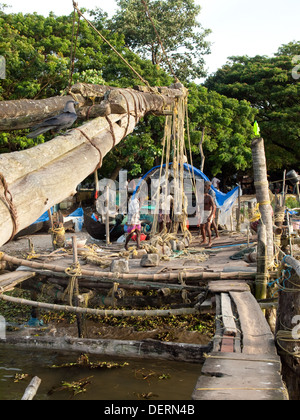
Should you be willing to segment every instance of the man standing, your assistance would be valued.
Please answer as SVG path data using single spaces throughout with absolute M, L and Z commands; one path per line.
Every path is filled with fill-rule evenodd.
M 206 236 L 206 232 L 209 240 L 208 244 L 208 248 L 212 246 L 211 230 L 211 225 L 214 215 L 216 208 L 216 206 L 214 200 L 210 194 L 209 196 L 209 191 L 211 187 L 211 183 L 207 181 L 206 181 L 204 185 L 204 212 L 202 220 L 200 226 L 200 231 L 202 235 L 203 242 L 200 244 L 204 245 L 207 243 Z
M 125 243 L 125 249 L 128 250 L 128 244 L 130 240 L 134 233 L 136 233 L 137 241 L 137 249 L 140 249 L 141 228 L 140 217 L 140 198 L 135 195 L 134 197 L 130 199 L 128 209 L 128 215 L 127 224 L 125 228 L 126 230 L 127 228 L 127 235 Z

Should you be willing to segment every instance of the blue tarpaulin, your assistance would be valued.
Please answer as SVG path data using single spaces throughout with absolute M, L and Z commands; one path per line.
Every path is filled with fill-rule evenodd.
M 215 194 L 216 203 L 217 207 L 221 210 L 220 215 L 221 223 L 224 224 L 227 217 L 230 213 L 229 212 L 237 198 L 238 198 L 239 192 L 240 187 L 238 186 L 226 194 L 216 189 L 215 187 L 211 186 L 211 187 Z M 184 164 L 184 169 L 192 175 L 194 173 L 195 177 L 203 179 L 205 181 L 211 181 L 203 172 L 189 164 Z M 136 194 L 143 181 L 162 166 L 161 165 L 154 167 L 143 176 L 137 185 L 136 189 L 133 193 L 133 197 Z M 164 163 L 163 168 L 167 167 Z M 172 166 L 171 162 L 168 166 Z M 242 190 L 240 192 L 242 195 Z

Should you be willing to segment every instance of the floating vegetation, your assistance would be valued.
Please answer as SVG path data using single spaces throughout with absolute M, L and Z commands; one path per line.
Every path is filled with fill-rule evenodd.
M 121 368 L 129 365 L 129 363 L 125 362 L 124 363 L 110 362 L 103 361 L 99 362 L 91 362 L 89 359 L 88 355 L 84 354 L 82 354 L 78 359 L 76 362 L 64 364 L 58 366 L 54 365 L 51 366 L 51 368 L 79 368 L 77 367 L 92 369 L 98 369 L 105 368 L 109 369 L 114 368 Z
M 29 374 L 22 373 L 20 374 L 21 373 L 16 373 L 14 377 L 14 382 L 17 383 L 28 378 L 29 376 Z
M 73 396 L 75 396 L 86 391 L 87 386 L 91 384 L 91 380 L 93 376 L 85 378 L 77 381 L 69 382 L 63 381 L 61 386 L 52 388 L 48 393 L 48 395 L 52 395 L 55 392 L 64 391 L 66 390 L 72 392 Z
M 152 370 L 144 369 L 146 368 L 140 368 L 142 369 L 135 370 L 135 377 L 136 379 L 149 381 L 152 378 L 157 378 L 160 380 L 170 379 L 172 377 L 168 374 L 160 373 L 158 373 Z

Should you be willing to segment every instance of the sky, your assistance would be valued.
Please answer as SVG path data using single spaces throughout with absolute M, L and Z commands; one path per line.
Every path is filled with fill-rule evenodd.
M 210 56 L 205 56 L 206 68 L 209 74 L 214 72 L 226 63 L 228 57 L 236 55 L 247 55 L 251 57 L 257 55 L 263 55 L 272 56 L 282 44 L 286 44 L 294 40 L 300 41 L 299 25 L 300 13 L 300 0 L 194 0 L 201 5 L 202 9 L 198 19 L 203 27 L 211 29 L 212 33 L 207 39 L 212 43 Z M 16 12 L 30 13 L 35 12 L 47 16 L 51 10 L 57 15 L 70 14 L 73 10 L 73 0 L 52 0 L 48 2 L 42 2 L 35 0 L 0 0 L 0 3 L 5 3 L 12 6 L 7 12 Z M 112 0 L 76 0 L 79 6 L 91 9 L 99 7 L 111 16 L 116 11 L 116 2 Z

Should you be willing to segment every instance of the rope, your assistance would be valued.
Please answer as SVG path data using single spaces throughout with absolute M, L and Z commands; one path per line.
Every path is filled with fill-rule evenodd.
M 102 165 L 103 159 L 102 153 L 100 149 L 101 148 L 98 148 L 96 144 L 93 143 L 93 142 L 86 133 L 85 133 L 79 128 L 74 128 L 77 130 L 85 137 L 94 148 L 98 151 L 99 155 L 99 162 L 94 171 L 94 172 L 99 169 Z
M 3 174 L 0 171 L 0 181 L 2 184 L 4 189 L 4 193 L 3 198 L 6 205 L 9 211 L 10 216 L 12 221 L 12 232 L 9 241 L 12 240 L 15 235 L 18 231 L 18 218 L 17 211 L 15 207 L 13 202 L 13 198 L 11 192 L 9 191 L 7 183 Z
M 70 276 L 70 280 L 68 285 L 63 295 L 63 299 L 68 293 L 69 297 L 69 300 L 70 306 L 74 306 L 72 304 L 74 293 L 74 289 L 75 291 L 75 295 L 77 296 L 79 295 L 79 291 L 77 277 L 79 277 L 82 275 L 80 263 L 76 262 L 77 263 L 74 263 L 69 267 L 65 269 L 65 273 L 69 276 Z
M 169 67 L 170 71 L 174 77 L 176 82 L 179 82 L 179 80 L 176 75 L 169 60 L 163 45 L 163 43 L 157 30 L 153 20 L 150 13 L 148 6 L 144 0 L 141 0 L 142 4 L 143 3 L 145 10 L 146 17 L 150 20 L 159 43 L 161 47 L 167 63 Z
M 49 229 L 49 233 L 51 234 L 52 238 L 53 247 L 56 249 L 63 248 L 65 244 L 65 230 L 63 226 L 59 226 L 61 227 L 54 227 Z
M 101 38 L 104 42 L 108 44 L 110 47 L 117 55 L 134 73 L 150 90 L 150 91 L 155 92 L 155 90 L 150 86 L 149 82 L 144 79 L 129 63 L 116 49 L 97 29 L 87 18 L 83 15 L 78 7 L 78 4 L 73 0 L 73 5 L 75 10 L 76 9 L 78 14 L 88 23 Z
M 80 16 L 78 13 L 78 24 L 76 38 L 75 43 L 75 47 L 74 44 L 75 30 L 76 10 L 74 6 L 73 22 L 72 29 L 72 41 L 71 46 L 70 65 L 69 80 L 69 84 L 68 91 L 70 92 L 72 84 L 74 70 L 76 53 L 78 37 L 79 36 L 80 22 Z
M 290 351 L 283 347 L 283 345 L 278 341 L 281 341 L 291 343 L 295 343 L 300 342 L 300 336 L 297 338 L 295 338 L 292 332 L 292 330 L 279 330 L 276 335 L 276 341 L 279 346 L 283 351 L 291 356 L 298 358 L 300 358 L 300 347 L 296 346 L 294 352 Z
M 116 139 L 113 127 L 113 125 L 109 117 L 107 116 L 105 116 L 106 119 L 110 127 L 110 132 L 112 136 L 113 142 L 113 148 L 114 148 L 116 143 Z

